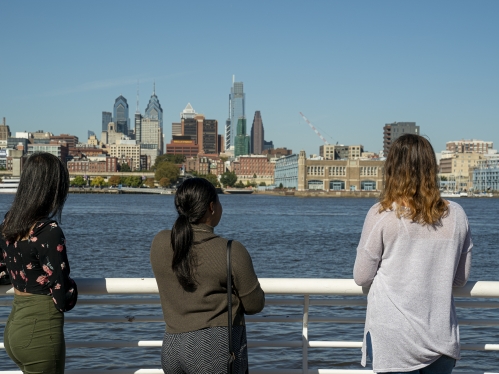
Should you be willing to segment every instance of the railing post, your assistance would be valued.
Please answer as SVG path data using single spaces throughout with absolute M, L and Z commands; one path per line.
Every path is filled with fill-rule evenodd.
M 309 302 L 309 296 L 307 293 L 304 297 L 303 319 L 302 332 L 302 368 L 303 374 L 308 374 L 308 347 L 309 343 L 308 332 L 308 324 Z

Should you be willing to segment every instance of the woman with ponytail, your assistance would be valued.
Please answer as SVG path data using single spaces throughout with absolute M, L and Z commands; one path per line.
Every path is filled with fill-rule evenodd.
M 222 207 L 215 188 L 208 180 L 200 178 L 192 178 L 185 181 L 178 187 L 175 197 L 175 205 L 178 215 L 172 229 L 159 232 L 153 240 L 150 257 L 152 267 L 158 286 L 166 328 L 161 357 L 163 371 L 167 374 L 214 374 L 227 372 L 228 348 L 227 265 L 227 240 L 215 234 L 214 229 L 218 224 L 222 215 Z M 241 243 L 233 240 L 231 254 L 232 276 L 232 309 L 233 323 L 232 338 L 235 355 L 234 372 L 243 374 L 248 372 L 247 344 L 244 315 L 258 313 L 264 308 L 265 297 L 255 273 L 250 255 Z

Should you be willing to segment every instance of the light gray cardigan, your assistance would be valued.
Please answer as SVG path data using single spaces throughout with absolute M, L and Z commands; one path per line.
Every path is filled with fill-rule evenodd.
M 366 367 L 366 334 L 370 333 L 373 351 L 373 371 L 380 372 L 413 371 L 427 366 L 435 361 L 442 355 L 460 359 L 459 331 L 452 292 L 452 287 L 463 287 L 466 283 L 470 272 L 472 242 L 467 217 L 461 206 L 454 202 L 450 202 L 448 215 L 442 219 L 440 226 L 421 225 L 406 218 L 398 218 L 394 210 L 379 213 L 379 204 L 374 205 L 367 214 L 358 248 L 354 269 L 354 279 L 357 284 L 364 287 L 371 286 L 369 293 L 362 352 L 362 365 Z

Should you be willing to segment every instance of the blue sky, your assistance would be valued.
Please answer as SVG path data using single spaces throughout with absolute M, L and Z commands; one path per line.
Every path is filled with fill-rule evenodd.
M 171 123 L 179 121 L 179 114 L 189 101 L 196 111 L 219 121 L 219 132 L 223 133 L 228 111 L 228 98 L 233 75 L 244 84 L 246 95 L 246 114 L 250 128 L 255 110 L 261 110 L 266 140 L 273 140 L 275 146 L 317 153 L 322 141 L 298 114 L 302 111 L 330 143 L 363 144 L 367 151 L 381 150 L 384 123 L 415 121 L 432 142 L 436 151 L 444 149 L 446 141 L 472 138 L 493 141 L 499 149 L 499 1 L 248 1 L 109 1 L 0 1 L 0 117 L 5 117 L 12 131 L 45 131 L 74 134 L 84 141 L 88 130 L 94 130 L 100 138 L 102 111 L 112 111 L 114 100 L 121 94 L 128 99 L 132 119 L 136 109 L 137 80 L 140 84 L 140 109 L 143 114 L 156 81 L 156 92 L 164 111 L 165 142 L 171 139 Z

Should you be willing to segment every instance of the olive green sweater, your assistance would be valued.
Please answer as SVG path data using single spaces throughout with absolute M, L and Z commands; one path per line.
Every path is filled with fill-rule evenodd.
M 204 224 L 193 225 L 194 233 L 194 243 L 200 243 L 193 246 L 191 250 L 196 260 L 195 278 L 197 282 L 197 289 L 192 292 L 185 291 L 179 283 L 172 269 L 172 263 L 173 251 L 171 247 L 170 230 L 163 230 L 156 235 L 152 243 L 150 257 L 152 267 L 158 286 L 163 313 L 166 324 L 166 330 L 170 333 L 179 333 L 193 331 L 205 328 L 219 326 L 227 326 L 227 261 L 226 254 L 227 240 L 214 234 L 212 227 Z M 233 308 L 233 325 L 244 325 L 244 314 L 254 314 L 259 312 L 264 308 L 265 296 L 255 273 L 250 255 L 241 243 L 233 240 L 232 244 L 231 257 L 233 284 L 234 289 L 232 298 Z

